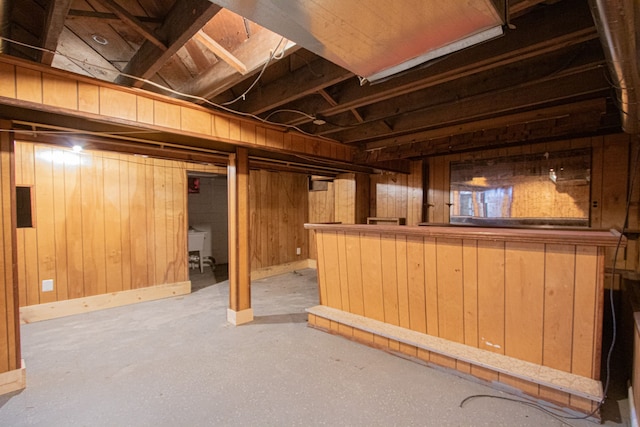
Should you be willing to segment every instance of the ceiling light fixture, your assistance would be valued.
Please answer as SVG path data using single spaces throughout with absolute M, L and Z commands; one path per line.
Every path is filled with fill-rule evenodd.
M 109 43 L 108 39 L 98 34 L 94 34 L 90 37 L 97 43 L 101 45 L 106 45 Z
M 83 147 L 79 145 L 74 145 L 72 148 L 73 151 L 77 153 L 81 152 L 83 149 Z
M 314 125 L 322 125 L 326 124 L 326 121 L 321 118 L 315 117 L 312 122 Z

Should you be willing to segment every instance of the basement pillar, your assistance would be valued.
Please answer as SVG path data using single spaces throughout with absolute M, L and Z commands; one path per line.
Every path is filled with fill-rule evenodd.
M 230 155 L 228 170 L 228 197 L 229 221 L 228 225 L 229 239 L 229 307 L 227 313 L 227 320 L 235 325 L 251 322 L 254 318 L 251 306 L 250 281 L 249 223 L 249 168 L 248 149 L 238 147 L 235 154 Z
M 24 366 L 21 360 L 20 349 L 17 262 L 17 249 L 15 199 L 15 168 L 13 135 L 10 121 L 0 120 L 0 395 L 25 388 L 26 378 Z

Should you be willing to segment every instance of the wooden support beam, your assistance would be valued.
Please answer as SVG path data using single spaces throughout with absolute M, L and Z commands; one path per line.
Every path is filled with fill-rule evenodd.
M 157 31 L 159 38 L 165 41 L 167 49 L 163 50 L 150 41 L 146 41 L 130 61 L 124 71 L 125 74 L 137 76 L 144 79 L 148 79 L 158 72 L 166 62 L 212 18 L 222 8 L 206 0 L 193 0 L 188 2 L 182 1 L 176 2 L 163 23 Z M 145 84 L 137 80 L 132 83 L 128 77 L 120 76 L 115 81 L 119 84 L 132 84 L 138 88 Z
M 115 13 L 102 12 L 90 11 L 74 9 L 70 9 L 68 13 L 68 19 L 74 20 L 75 19 L 93 20 L 102 21 L 120 21 L 120 18 Z M 137 20 L 144 23 L 161 24 L 162 20 L 154 17 L 138 16 L 134 16 Z
M 48 13 L 43 33 L 41 46 L 52 52 L 42 51 L 40 62 L 46 65 L 51 65 L 54 57 L 53 51 L 57 49 L 58 41 L 64 28 L 64 23 L 71 6 L 72 0 L 53 0 L 49 2 Z
M 353 77 L 352 73 L 324 59 L 316 59 L 307 67 L 303 67 L 261 87 L 261 90 L 251 94 L 246 101 L 238 104 L 238 110 L 255 114 L 259 114 L 281 106 L 301 97 L 315 93 L 324 88 L 341 82 Z
M 14 140 L 11 130 L 11 122 L 4 120 L 0 120 L 0 161 L 0 295 L 3 295 L 0 299 L 0 374 L 21 369 L 20 333 L 19 324 L 18 293 L 17 248 L 15 198 L 15 173 Z
M 488 125 L 486 129 L 480 129 L 467 133 L 423 139 L 358 153 L 353 160 L 357 163 L 374 167 L 379 162 L 383 162 L 428 156 L 459 153 L 482 149 L 486 149 L 533 142 L 537 141 L 570 137 L 596 131 L 599 125 L 602 113 L 594 110 L 579 112 L 573 112 L 566 115 L 534 120 L 527 122 L 514 123 L 503 128 Z
M 201 30 L 197 32 L 194 38 L 203 44 L 207 48 L 241 74 L 243 75 L 247 74 L 248 70 L 245 64 L 237 58 L 202 30 Z
M 251 277 L 249 223 L 249 168 L 248 149 L 238 147 L 236 153 L 229 156 L 228 177 L 229 240 L 229 306 L 227 319 L 231 323 L 237 325 L 250 322 L 253 318 L 250 289 Z
M 341 88 L 339 105 L 315 112 L 319 115 L 327 117 L 347 112 L 351 109 L 380 102 L 485 71 L 502 67 L 530 58 L 596 39 L 598 35 L 587 7 L 577 7 L 577 1 L 562 1 L 558 5 L 527 14 L 516 22 L 517 30 L 510 32 L 507 37 L 499 38 L 493 41 L 481 44 L 450 55 L 421 70 L 399 76 L 379 84 L 361 86 L 357 80 L 346 82 Z M 299 118 L 287 124 L 299 125 L 312 121 L 304 118 Z
M 595 112 L 599 115 L 606 114 L 606 100 L 602 98 L 566 104 L 514 114 L 506 115 L 499 117 L 442 127 L 386 139 L 378 140 L 364 145 L 363 151 L 372 151 L 382 149 L 386 147 L 395 146 L 411 143 L 449 137 L 454 135 L 467 134 L 485 130 L 506 127 L 564 117 L 573 114 L 579 114 L 587 112 Z
M 197 77 L 185 83 L 179 91 L 210 99 L 224 92 L 246 77 L 258 72 L 264 65 L 270 55 L 279 44 L 281 49 L 284 45 L 288 45 L 285 55 L 294 52 L 297 48 L 281 36 L 266 29 L 262 29 L 252 35 L 250 39 L 234 51 L 234 56 L 246 66 L 248 71 L 247 76 L 239 76 L 236 70 L 224 61 L 220 61 Z
M 368 142 L 443 126 L 447 126 L 467 121 L 482 119 L 532 108 L 547 105 L 554 102 L 566 102 L 581 96 L 589 96 L 594 97 L 605 91 L 609 91 L 610 85 L 601 68 L 595 68 L 585 71 L 562 76 L 556 79 L 530 82 L 508 88 L 504 90 L 471 97 L 465 99 L 415 111 L 396 118 L 391 124 L 381 119 L 365 129 L 351 129 L 335 134 L 336 139 L 346 142 Z
M 137 32 L 149 41 L 162 50 L 166 50 L 167 46 L 159 39 L 141 22 L 133 15 L 113 0 L 100 0 L 103 5 L 104 6 L 112 11 L 120 20 L 133 28 Z

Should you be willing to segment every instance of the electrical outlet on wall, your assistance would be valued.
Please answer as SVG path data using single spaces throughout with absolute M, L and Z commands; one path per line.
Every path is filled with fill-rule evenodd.
M 45 292 L 49 292 L 54 290 L 54 283 L 53 279 L 47 279 L 42 281 L 42 291 Z
M 301 248 L 297 247 L 299 248 L 296 248 L 296 255 L 299 255 L 297 256 L 301 255 Z

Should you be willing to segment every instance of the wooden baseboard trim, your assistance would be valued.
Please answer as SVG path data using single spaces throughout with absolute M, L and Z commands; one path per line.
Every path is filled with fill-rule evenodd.
M 361 316 L 324 306 L 316 306 L 306 310 L 309 314 L 376 335 L 393 340 L 477 366 L 554 389 L 597 402 L 603 399 L 602 383 L 599 381 L 543 366 L 511 357 L 472 347 L 440 338 L 431 336 Z
M 26 386 L 26 369 L 25 364 L 23 359 L 21 362 L 21 367 L 18 369 L 6 372 L 0 374 L 0 395 L 2 395 L 16 391 L 24 389 Z
M 256 280 L 277 275 L 288 273 L 298 270 L 309 268 L 316 268 L 310 266 L 310 259 L 303 259 L 305 260 L 296 261 L 273 266 L 263 268 L 254 270 L 251 273 L 251 279 Z
M 21 324 L 31 323 L 39 321 L 46 320 L 110 308 L 171 297 L 187 294 L 191 293 L 191 281 L 187 281 L 167 284 L 87 297 L 73 299 L 50 303 L 28 306 L 20 308 L 20 318 Z

